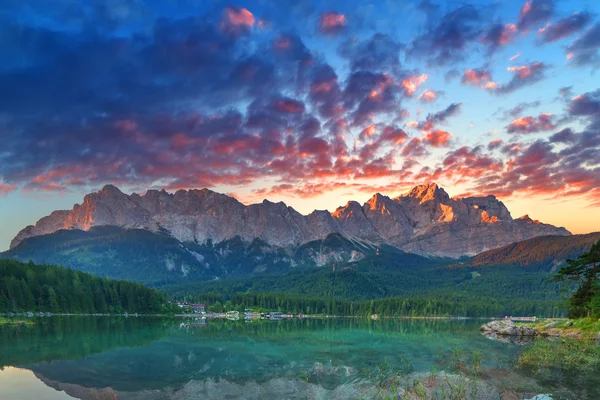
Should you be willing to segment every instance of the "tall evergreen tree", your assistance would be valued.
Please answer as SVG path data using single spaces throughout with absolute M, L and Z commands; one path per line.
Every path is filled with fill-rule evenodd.
M 591 316 L 593 311 L 592 301 L 596 296 L 600 295 L 600 289 L 598 286 L 598 274 L 600 274 L 600 241 L 596 242 L 589 251 L 582 254 L 575 260 L 567 259 L 567 266 L 563 268 L 555 275 L 554 279 L 559 281 L 564 280 L 570 280 L 579 282 L 579 286 L 570 299 L 570 304 L 569 317 L 573 318 L 586 317 Z

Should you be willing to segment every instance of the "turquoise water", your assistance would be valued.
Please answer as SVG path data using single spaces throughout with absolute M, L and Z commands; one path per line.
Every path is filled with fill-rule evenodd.
M 72 317 L 39 319 L 33 327 L 0 326 L 0 366 L 6 367 L 0 374 L 0 399 L 53 398 L 110 399 L 154 399 L 255 398 L 259 399 L 314 398 L 384 398 L 382 392 L 391 393 L 422 384 L 432 399 L 448 388 L 462 385 L 478 392 L 471 398 L 530 398 L 539 393 L 560 392 L 552 384 L 515 371 L 516 361 L 527 345 L 498 342 L 483 337 L 478 330 L 483 321 L 465 320 L 426 320 L 388 319 L 376 321 L 352 318 L 269 321 L 222 321 L 166 320 L 143 318 Z

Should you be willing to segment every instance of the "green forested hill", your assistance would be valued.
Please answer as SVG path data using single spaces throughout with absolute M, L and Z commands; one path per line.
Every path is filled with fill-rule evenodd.
M 236 278 L 216 281 L 191 283 L 166 286 L 160 289 L 177 298 L 186 298 L 211 304 L 217 301 L 223 303 L 232 299 L 237 305 L 240 299 L 236 296 L 267 296 L 274 293 L 279 293 L 274 301 L 286 302 L 289 297 L 303 299 L 298 303 L 292 299 L 291 304 L 300 309 L 306 300 L 312 303 L 312 310 L 316 307 L 323 312 L 330 312 L 332 300 L 339 307 L 338 311 L 348 312 L 351 302 L 355 311 L 359 309 L 365 311 L 363 303 L 373 299 L 381 299 L 375 303 L 388 311 L 406 299 L 405 310 L 401 315 L 458 315 L 467 316 L 536 315 L 556 316 L 566 314 L 561 302 L 565 295 L 560 284 L 550 281 L 552 274 L 542 271 L 503 266 L 495 268 L 449 267 L 434 261 L 417 264 L 403 262 L 401 257 L 396 258 L 394 252 L 383 249 L 379 255 L 371 255 L 356 263 L 334 270 L 330 267 L 324 268 L 293 270 L 283 274 L 275 274 L 250 278 Z M 243 304 L 254 306 L 244 300 Z
M 588 234 L 567 236 L 546 236 L 538 237 L 526 240 L 481 253 L 473 258 L 469 263 L 474 266 L 499 265 L 514 265 L 531 268 L 536 268 L 549 271 L 554 270 L 563 264 L 566 259 L 576 258 L 584 252 L 589 250 L 593 244 L 600 240 L 600 232 L 596 232 Z
M 32 311 L 40 311 L 58 313 L 156 313 L 168 311 L 166 297 L 161 293 L 137 283 L 100 278 L 86 273 L 75 271 L 61 267 L 45 265 L 36 265 L 32 263 L 22 263 L 12 260 L 0 260 L 0 313 Z
M 155 287 L 178 298 L 208 296 L 206 302 L 227 301 L 240 294 L 257 294 L 282 293 L 286 295 L 321 300 L 324 308 L 332 298 L 339 302 L 362 302 L 374 299 L 421 299 L 421 305 L 410 309 L 423 311 L 425 306 L 439 310 L 453 308 L 438 301 L 458 302 L 470 313 L 499 311 L 529 313 L 544 310 L 545 315 L 557 315 L 562 299 L 568 296 L 556 282 L 550 282 L 552 264 L 563 257 L 577 256 L 594 239 L 595 235 L 577 235 L 570 237 L 541 237 L 487 252 L 468 260 L 429 258 L 403 252 L 394 247 L 383 245 L 379 247 L 335 235 L 291 249 L 274 248 L 258 239 L 246 244 L 238 238 L 215 244 L 182 243 L 165 233 L 105 226 L 92 228 L 88 231 L 64 230 L 48 235 L 29 238 L 16 247 L 0 255 L 5 258 L 62 265 L 103 277 L 136 281 Z M 496 305 L 486 309 L 483 303 Z

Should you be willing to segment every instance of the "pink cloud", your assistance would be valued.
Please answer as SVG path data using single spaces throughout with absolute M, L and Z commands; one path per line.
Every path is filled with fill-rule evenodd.
M 436 100 L 437 96 L 436 92 L 428 90 L 424 90 L 418 97 L 418 99 L 425 103 L 430 102 L 432 102 Z
M 553 122 L 552 114 L 542 113 L 537 118 L 532 116 L 528 116 L 515 119 L 508 125 L 507 130 L 508 133 L 534 133 L 542 131 L 546 131 L 554 129 L 556 126 Z
M 434 147 L 441 147 L 447 145 L 452 137 L 451 133 L 441 130 L 433 130 L 425 134 L 424 140 L 429 144 Z
M 14 184 L 9 184 L 1 182 L 0 183 L 0 195 L 6 195 L 17 190 L 18 188 L 18 186 Z
M 294 114 L 303 113 L 305 109 L 305 107 L 303 103 L 299 101 L 292 99 L 288 98 L 285 98 L 274 101 L 275 108 L 281 112 L 286 113 Z
M 234 36 L 246 33 L 255 25 L 255 17 L 250 11 L 244 8 L 234 6 L 230 6 L 225 9 L 221 21 L 220 26 L 222 30 Z
M 409 142 L 402 150 L 401 154 L 406 157 L 420 157 L 428 155 L 428 152 L 423 145 L 423 141 L 419 138 L 412 138 Z
M 407 95 L 411 96 L 415 93 L 419 86 L 425 82 L 428 78 L 428 74 L 422 74 L 420 75 L 412 76 L 403 80 L 401 84 L 404 90 Z
M 532 70 L 532 66 L 523 65 L 525 66 L 512 67 L 508 67 L 507 69 L 508 71 L 516 74 L 520 79 L 524 79 L 531 75 Z
M 515 24 L 506 24 L 499 38 L 499 42 L 501 45 L 505 45 L 511 42 L 514 38 L 517 31 L 517 28 Z
M 462 84 L 468 84 L 476 86 L 480 86 L 483 87 L 491 82 L 491 75 L 489 71 L 482 69 L 466 69 L 463 74 L 461 81 Z
M 334 11 L 330 11 L 321 14 L 319 21 L 319 28 L 321 32 L 328 34 L 334 34 L 339 32 L 345 28 L 346 24 L 346 17 L 342 14 Z

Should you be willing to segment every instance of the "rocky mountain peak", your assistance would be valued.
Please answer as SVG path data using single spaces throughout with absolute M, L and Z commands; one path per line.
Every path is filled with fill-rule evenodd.
M 362 207 L 358 202 L 354 201 L 348 201 L 345 206 L 341 206 L 331 213 L 332 217 L 338 219 L 347 218 L 354 213 L 362 213 Z
M 102 194 L 108 196 L 123 196 L 124 194 L 119 188 L 111 184 L 107 184 L 97 193 Z
M 371 210 L 381 210 L 381 209 L 385 208 L 386 203 L 391 200 L 390 198 L 379 193 L 376 193 L 375 195 L 365 203 L 365 207 Z
M 444 189 L 440 187 L 435 183 L 427 183 L 429 184 L 418 185 L 416 186 L 408 192 L 398 197 L 402 197 L 413 198 L 418 199 L 420 204 L 431 201 L 438 203 L 445 203 L 449 201 L 450 197 Z
M 528 214 L 526 214 L 522 216 L 517 220 L 524 222 L 528 224 L 534 224 L 538 225 L 542 224 L 539 220 L 535 220 L 531 218 L 530 217 Z
M 473 197 L 453 199 L 435 182 L 414 187 L 407 193 L 394 199 L 377 193 L 363 205 L 352 201 L 330 213 L 324 211 L 303 215 L 282 202 L 274 203 L 267 200 L 257 204 L 245 205 L 233 197 L 206 189 L 179 190 L 173 194 L 165 191 L 149 190 L 144 195 L 125 194 L 113 185 L 107 185 L 99 191 L 85 196 L 83 204 L 74 206 L 72 210 L 54 212 L 21 231 L 11 243 L 11 247 L 18 246 L 21 241 L 30 237 L 52 233 L 62 229 L 78 229 L 87 230 L 94 226 L 111 226 L 143 228 L 151 230 L 164 230 L 180 241 L 207 242 L 217 243 L 237 237 L 250 242 L 258 237 L 270 246 L 293 247 L 315 240 L 323 239 L 332 233 L 338 233 L 354 240 L 364 240 L 370 243 L 387 243 L 405 251 L 423 254 L 432 254 L 451 257 L 478 253 L 485 250 L 502 246 L 516 241 L 543 235 L 571 235 L 567 230 L 531 220 L 527 215 L 514 221 L 504 204 L 493 196 Z

